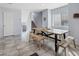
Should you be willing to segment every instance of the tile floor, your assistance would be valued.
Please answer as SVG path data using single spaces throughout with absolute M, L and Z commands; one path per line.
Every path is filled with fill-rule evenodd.
M 50 44 L 43 46 L 44 47 L 39 50 L 34 42 L 31 42 L 30 43 L 28 42 L 27 44 L 26 42 L 23 42 L 19 36 L 10 36 L 10 37 L 5 37 L 4 39 L 0 39 L 0 56 L 28 56 L 32 54 L 35 53 L 35 52 L 38 53 L 39 56 L 54 56 L 54 49 L 50 48 L 52 45 L 51 43 L 53 43 L 52 41 L 49 40 L 49 41 L 47 40 L 45 43 L 45 44 L 50 43 Z M 72 44 L 72 47 L 70 47 L 68 48 L 67 56 L 78 56 L 79 55 L 79 45 L 77 45 L 77 48 L 74 48 Z M 60 56 L 64 56 L 64 50 L 63 53 L 61 53 L 59 54 Z M 51 43 L 50 42 L 51 42 Z M 61 49 L 61 48 L 60 48 Z

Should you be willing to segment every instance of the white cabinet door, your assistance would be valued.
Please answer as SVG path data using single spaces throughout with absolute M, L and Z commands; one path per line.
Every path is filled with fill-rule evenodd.
M 3 36 L 3 20 L 2 17 L 3 19 L 2 14 L 2 10 L 0 8 L 0 38 L 4 37 Z
M 14 25 L 13 26 L 14 22 L 13 19 L 14 21 L 14 13 L 13 12 L 5 11 L 4 14 L 4 36 L 13 35 Z

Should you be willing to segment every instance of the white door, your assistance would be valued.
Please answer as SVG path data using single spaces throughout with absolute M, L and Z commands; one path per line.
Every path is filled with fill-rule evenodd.
M 5 13 L 4 11 L 4 36 L 13 35 L 13 33 L 14 27 L 13 29 L 14 25 L 13 27 L 14 20 L 13 22 L 14 19 L 14 15 L 13 12 L 6 11 Z
M 0 38 L 4 37 L 3 36 L 3 23 L 2 14 L 2 10 L 0 8 Z

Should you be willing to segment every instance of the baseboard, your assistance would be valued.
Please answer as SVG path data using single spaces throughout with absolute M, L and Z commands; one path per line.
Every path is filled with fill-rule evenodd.
M 7 36 L 2 37 L 4 38 L 11 37 L 20 36 L 22 35 L 9 35 Z

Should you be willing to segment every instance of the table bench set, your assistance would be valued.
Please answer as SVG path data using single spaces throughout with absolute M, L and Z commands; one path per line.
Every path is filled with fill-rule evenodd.
M 55 53 L 56 57 L 58 54 L 59 46 L 60 46 L 65 49 L 65 52 L 66 50 L 67 45 L 68 46 L 70 42 L 68 40 L 72 39 L 73 42 L 75 47 L 76 47 L 74 38 L 70 36 L 66 37 L 66 33 L 68 33 L 68 30 L 57 29 L 53 29 L 41 28 L 32 28 L 32 32 L 31 32 L 29 37 L 32 37 L 32 39 L 39 42 L 42 40 L 44 43 L 44 39 L 50 38 L 54 40 L 55 42 Z M 40 42 L 39 44 L 40 47 Z M 65 53 L 66 56 L 66 52 Z M 52 37 L 52 35 L 53 35 L 53 36 Z M 58 37 L 59 37 L 59 38 L 58 39 Z M 60 42 L 60 43 L 59 44 L 59 42 Z

